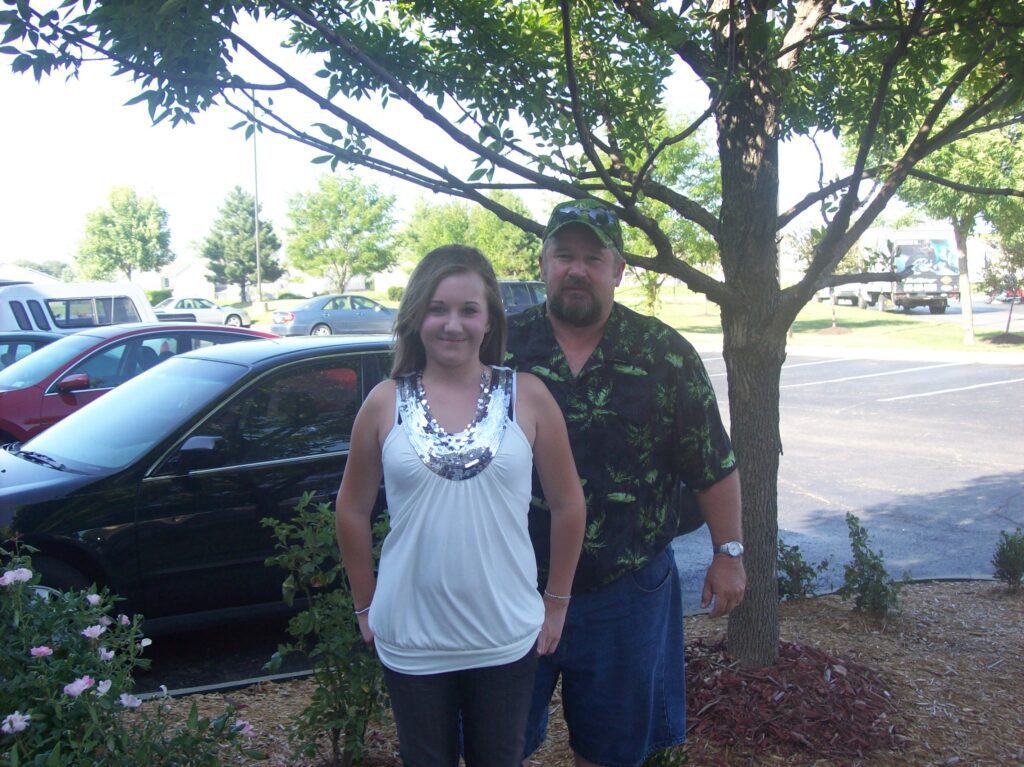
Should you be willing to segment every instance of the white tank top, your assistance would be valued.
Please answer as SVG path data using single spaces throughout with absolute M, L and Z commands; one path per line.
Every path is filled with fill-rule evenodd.
M 528 508 L 531 494 L 532 450 L 524 433 L 508 412 L 514 412 L 514 373 L 506 368 L 493 368 L 490 382 L 483 384 L 476 417 L 470 428 L 457 434 L 446 434 L 429 415 L 417 375 L 399 379 L 396 398 L 396 422 L 383 443 L 382 458 L 391 529 L 383 544 L 377 584 L 368 618 L 383 665 L 401 673 L 420 675 L 499 665 L 519 660 L 533 648 L 544 618 L 543 600 L 537 589 L 536 562 L 528 531 Z

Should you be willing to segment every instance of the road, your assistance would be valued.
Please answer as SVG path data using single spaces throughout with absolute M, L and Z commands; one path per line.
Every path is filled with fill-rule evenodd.
M 895 577 L 907 572 L 914 578 L 991 577 L 991 559 L 1000 531 L 1024 527 L 1024 423 L 1020 417 L 1024 398 L 1024 365 L 978 364 L 961 360 L 906 361 L 791 355 L 782 372 L 780 405 L 783 448 L 779 473 L 779 536 L 812 563 L 827 558 L 832 563 L 821 589 L 839 586 L 850 555 L 845 513 L 855 513 L 870 535 L 872 549 L 883 552 L 886 566 Z M 687 613 L 699 610 L 699 593 L 712 544 L 705 528 L 675 541 Z M 707 354 L 703 356 L 724 410 L 727 404 L 724 364 L 720 355 Z
M 976 332 L 991 331 L 1005 331 L 1011 304 L 998 301 L 985 303 L 985 296 L 975 296 L 972 305 L 973 324 Z M 917 308 L 908 313 L 900 309 L 892 308 L 886 310 L 887 313 L 915 318 L 924 321 L 951 324 L 962 324 L 962 304 L 958 302 L 951 302 L 945 313 L 940 315 L 933 315 L 925 308 Z M 1024 305 L 1016 304 L 1013 308 L 1012 323 L 1009 331 L 1024 333 Z M 863 311 L 877 311 L 877 308 L 865 307 Z

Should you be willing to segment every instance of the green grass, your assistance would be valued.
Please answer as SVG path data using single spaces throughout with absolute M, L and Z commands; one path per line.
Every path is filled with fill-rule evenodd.
M 873 308 L 864 309 L 841 305 L 836 306 L 836 329 L 832 327 L 832 306 L 814 301 L 804 307 L 792 327 L 788 347 L 827 345 L 836 349 L 867 350 L 873 349 L 989 352 L 995 355 L 1013 351 L 1024 351 L 1022 344 L 994 344 L 987 340 L 1001 334 L 1004 328 L 982 331 L 976 329 L 976 342 L 972 347 L 963 344 L 963 329 L 960 323 L 934 322 L 918 317 L 908 317 L 899 312 L 881 312 Z M 679 285 L 663 288 L 657 316 L 695 342 L 703 337 L 721 336 L 719 306 Z M 265 312 L 253 305 L 247 308 L 255 323 L 269 324 L 271 312 L 277 309 L 288 309 L 301 303 L 306 299 L 286 299 L 279 301 L 270 301 Z M 646 314 L 640 288 L 626 285 L 616 291 L 616 300 Z M 1015 308 L 1011 332 L 1024 335 L 1024 307 Z M 397 306 L 382 293 L 368 292 L 364 294 L 389 306 Z M 914 315 L 921 315 L 925 309 L 916 309 Z
M 1002 334 L 1005 327 L 991 330 L 975 329 L 976 343 L 970 346 L 963 343 L 963 328 L 961 322 L 932 322 L 920 316 L 924 309 L 914 310 L 914 317 L 891 311 L 882 312 L 874 308 L 858 308 L 840 305 L 835 307 L 835 328 L 833 328 L 832 306 L 814 301 L 803 308 L 793 325 L 788 345 L 792 347 L 818 345 L 839 349 L 866 350 L 873 349 L 989 352 L 995 355 L 1024 350 L 1021 344 L 995 344 L 989 340 Z M 682 287 L 663 290 L 661 304 L 657 312 L 661 319 L 694 341 L 702 335 L 716 336 L 722 333 L 718 306 Z M 617 300 L 640 311 L 644 311 L 640 289 L 626 286 L 617 291 Z M 1024 336 L 1024 311 L 1015 311 L 1011 332 Z

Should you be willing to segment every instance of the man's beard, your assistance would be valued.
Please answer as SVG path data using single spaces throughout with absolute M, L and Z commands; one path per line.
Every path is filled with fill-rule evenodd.
M 573 283 L 561 286 L 557 292 L 548 296 L 548 309 L 554 317 L 570 325 L 577 327 L 586 327 L 597 323 L 601 318 L 603 307 L 600 301 L 589 285 L 578 283 Z M 568 289 L 585 291 L 588 299 L 567 301 L 563 292 Z

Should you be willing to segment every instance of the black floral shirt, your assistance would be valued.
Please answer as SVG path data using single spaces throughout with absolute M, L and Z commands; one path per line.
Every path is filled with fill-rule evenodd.
M 592 590 L 644 565 L 652 557 L 662 551 L 677 534 L 677 515 L 670 498 L 681 479 L 694 491 L 709 487 L 735 470 L 735 458 L 707 373 L 696 351 L 678 332 L 656 318 L 643 316 L 615 303 L 601 341 L 576 378 L 572 374 L 547 318 L 544 304 L 509 318 L 508 364 L 518 370 L 532 373 L 544 381 L 563 411 L 587 506 L 587 529 L 573 588 L 574 593 Z M 546 578 L 550 544 L 550 514 L 534 471 L 530 530 L 543 582 Z

